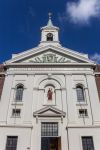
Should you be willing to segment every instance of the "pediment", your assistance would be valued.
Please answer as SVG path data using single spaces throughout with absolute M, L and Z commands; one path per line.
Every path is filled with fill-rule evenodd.
M 53 63 L 62 63 L 60 64 L 65 63 L 63 64 L 70 63 L 94 63 L 94 62 L 88 59 L 86 55 L 76 52 L 72 50 L 70 50 L 66 48 L 64 48 L 60 46 L 58 47 L 50 45 L 50 46 L 41 47 L 37 47 L 35 48 L 24 52 L 16 55 L 10 60 L 7 61 L 6 64 L 12 63 L 25 64 L 39 64 L 50 63 L 48 64 Z
M 48 106 L 35 112 L 33 114 L 36 118 L 36 116 L 43 117 L 61 117 L 61 116 L 65 117 L 66 113 L 52 106 Z
M 49 49 L 44 52 L 40 53 L 39 53 L 28 58 L 22 59 L 24 60 L 19 61 L 19 63 L 35 63 L 33 64 L 38 63 L 70 63 L 83 62 L 73 57 L 71 57 L 68 55 L 62 54 L 61 52 L 59 53 L 51 49 Z

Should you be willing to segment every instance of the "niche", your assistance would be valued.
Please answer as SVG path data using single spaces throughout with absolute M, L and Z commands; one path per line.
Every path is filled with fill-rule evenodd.
M 47 105 L 55 105 L 55 87 L 52 85 L 47 85 L 45 86 L 44 97 L 44 104 Z

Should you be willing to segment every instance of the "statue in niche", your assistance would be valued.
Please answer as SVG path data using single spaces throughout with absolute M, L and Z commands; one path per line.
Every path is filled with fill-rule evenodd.
M 48 99 L 48 100 L 52 100 L 52 98 L 53 94 L 52 89 L 49 88 L 47 95 Z

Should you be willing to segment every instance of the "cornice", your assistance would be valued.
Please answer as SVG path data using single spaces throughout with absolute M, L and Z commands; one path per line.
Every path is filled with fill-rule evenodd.
M 31 75 L 31 76 L 38 75 L 45 75 L 43 74 L 47 75 L 49 73 L 43 72 L 39 71 L 41 72 L 29 73 L 31 72 L 26 73 L 22 73 L 18 72 L 20 73 L 12 72 L 7 73 L 7 75 L 28 75 L 26 76 Z M 87 75 L 85 76 L 89 75 L 93 76 L 93 74 L 91 73 L 85 73 L 87 74 L 83 73 L 84 74 L 80 73 L 70 73 L 68 74 L 65 72 L 61 73 L 55 73 L 52 75 L 65 75 L 66 73 L 66 76 L 71 75 L 69 76 L 76 75 Z
M 76 128 L 78 129 L 81 128 L 85 129 L 83 128 L 90 128 L 88 129 L 93 128 L 100 128 L 100 125 L 84 125 L 86 126 L 82 125 L 70 125 L 66 126 L 66 129 L 71 128 L 75 129 L 73 128 L 77 129 Z
M 100 75 L 100 72 L 95 72 L 94 75 Z
M 61 53 L 65 55 L 68 55 L 75 58 L 79 60 L 81 60 L 88 63 L 92 63 L 95 64 L 95 63 L 84 56 L 84 53 L 82 56 L 82 54 L 75 51 L 71 50 L 67 48 L 65 48 L 61 46 L 47 45 L 48 46 L 43 46 L 39 47 L 39 46 L 29 50 L 22 53 L 20 53 L 15 57 L 10 60 L 7 61 L 3 64 L 6 64 L 21 60 L 21 59 L 24 60 L 22 59 L 27 58 L 31 56 L 31 55 L 35 55 L 42 52 L 47 50 L 50 49 L 53 51 L 55 51 Z
M 15 67 L 13 66 L 17 67 L 15 66 L 19 67 L 23 66 L 24 67 L 34 67 L 41 66 L 45 67 L 52 66 L 50 67 L 54 66 L 52 67 L 59 66 L 67 66 L 65 67 L 70 66 L 74 67 L 78 66 L 76 67 L 81 66 L 89 66 L 93 67 L 96 65 L 93 63 L 9 63 L 4 65 L 7 67 Z
M 0 75 L 6 75 L 6 73 L 4 72 L 0 72 Z
M 22 124 L 24 125 L 12 124 L 8 124 L 4 125 L 0 124 L 0 128 L 1 127 L 9 128 L 7 127 L 12 128 L 33 128 L 33 125 L 26 125 Z

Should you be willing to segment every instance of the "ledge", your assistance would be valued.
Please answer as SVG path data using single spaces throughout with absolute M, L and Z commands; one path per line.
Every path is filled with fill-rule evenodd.
M 23 102 L 12 102 L 12 105 L 21 105 L 19 106 L 23 105 Z
M 81 106 L 81 105 L 85 106 L 89 105 L 85 102 L 83 103 L 79 102 L 81 103 L 76 103 L 76 106 Z
M 16 128 L 33 128 L 33 125 L 25 125 L 13 124 L 8 124 L 6 125 L 0 125 L 0 127 L 2 127 L 9 128 L 7 127 Z

